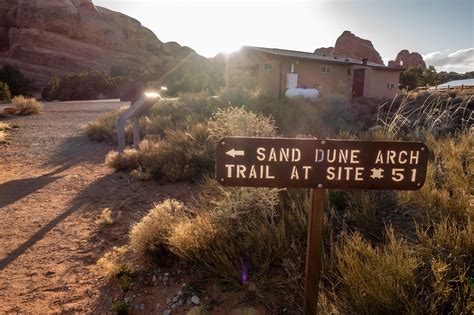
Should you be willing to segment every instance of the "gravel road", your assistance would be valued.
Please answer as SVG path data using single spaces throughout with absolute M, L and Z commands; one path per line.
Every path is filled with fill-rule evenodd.
M 83 129 L 86 124 L 102 113 L 126 105 L 117 101 L 90 101 L 86 102 L 57 102 L 45 104 L 45 110 L 41 115 L 9 118 L 5 122 L 20 127 L 11 133 L 9 145 L 0 145 L 0 245 L 0 313 L 11 312 L 33 313 L 66 312 L 102 313 L 108 311 L 112 302 L 106 292 L 106 281 L 97 270 L 96 261 L 113 246 L 126 244 L 126 236 L 131 224 L 141 217 L 154 203 L 169 197 L 184 199 L 189 192 L 181 186 L 159 186 L 153 182 L 140 182 L 123 173 L 115 173 L 104 165 L 104 157 L 113 146 L 101 143 L 90 142 L 84 135 Z M 100 215 L 104 208 L 110 208 L 116 223 L 109 227 L 101 224 Z

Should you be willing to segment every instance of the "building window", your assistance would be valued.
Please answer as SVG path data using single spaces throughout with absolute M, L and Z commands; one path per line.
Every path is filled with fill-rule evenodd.
M 272 64 L 270 63 L 266 63 L 268 64 L 264 64 L 264 71 L 271 71 L 272 69 Z
M 329 66 L 322 66 L 321 68 L 321 72 L 324 73 L 331 73 L 331 67 Z
M 387 88 L 390 89 L 395 89 L 395 83 L 387 83 Z
M 347 70 L 347 75 L 351 75 L 351 70 L 349 67 Z

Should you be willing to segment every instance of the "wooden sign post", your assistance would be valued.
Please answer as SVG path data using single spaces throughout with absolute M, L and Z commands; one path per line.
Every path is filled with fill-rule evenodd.
M 335 140 L 271 138 L 252 138 L 230 137 L 219 140 L 216 150 L 216 180 L 226 186 L 301 188 L 311 188 L 310 206 L 308 219 L 304 314 L 316 314 L 319 282 L 322 265 L 323 216 L 326 190 L 331 188 L 340 189 L 414 190 L 420 189 L 423 185 L 426 177 L 429 150 L 423 143 L 417 142 Z

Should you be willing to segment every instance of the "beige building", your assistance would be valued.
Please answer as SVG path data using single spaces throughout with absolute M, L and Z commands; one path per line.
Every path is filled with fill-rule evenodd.
M 228 58 L 229 67 L 231 71 L 250 71 L 256 82 L 257 88 L 265 94 L 276 97 L 282 97 L 288 88 L 294 87 L 301 88 L 316 88 L 321 95 L 342 94 L 354 97 L 381 98 L 393 98 L 398 90 L 400 72 L 404 69 L 400 67 L 389 67 L 379 64 L 368 62 L 365 58 L 361 60 L 351 58 L 279 49 L 245 46 L 235 53 L 231 54 Z

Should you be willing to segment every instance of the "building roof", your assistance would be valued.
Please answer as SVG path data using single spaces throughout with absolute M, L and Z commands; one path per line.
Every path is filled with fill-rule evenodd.
M 450 81 L 442 84 L 439 84 L 438 87 L 445 87 L 449 86 L 452 87 L 459 87 L 463 85 L 466 86 L 474 86 L 474 77 L 473 79 L 469 79 L 457 80 Z
M 322 61 L 331 63 L 335 63 L 353 65 L 363 65 L 362 60 L 348 57 L 343 57 L 332 55 L 324 55 L 308 52 L 297 51 L 282 49 L 274 48 L 270 48 L 251 46 L 244 46 L 243 49 L 249 49 L 258 51 L 278 56 L 313 60 L 318 61 Z M 402 71 L 405 68 L 399 67 L 389 67 L 382 64 L 367 62 L 366 65 L 374 68 L 380 70 Z

